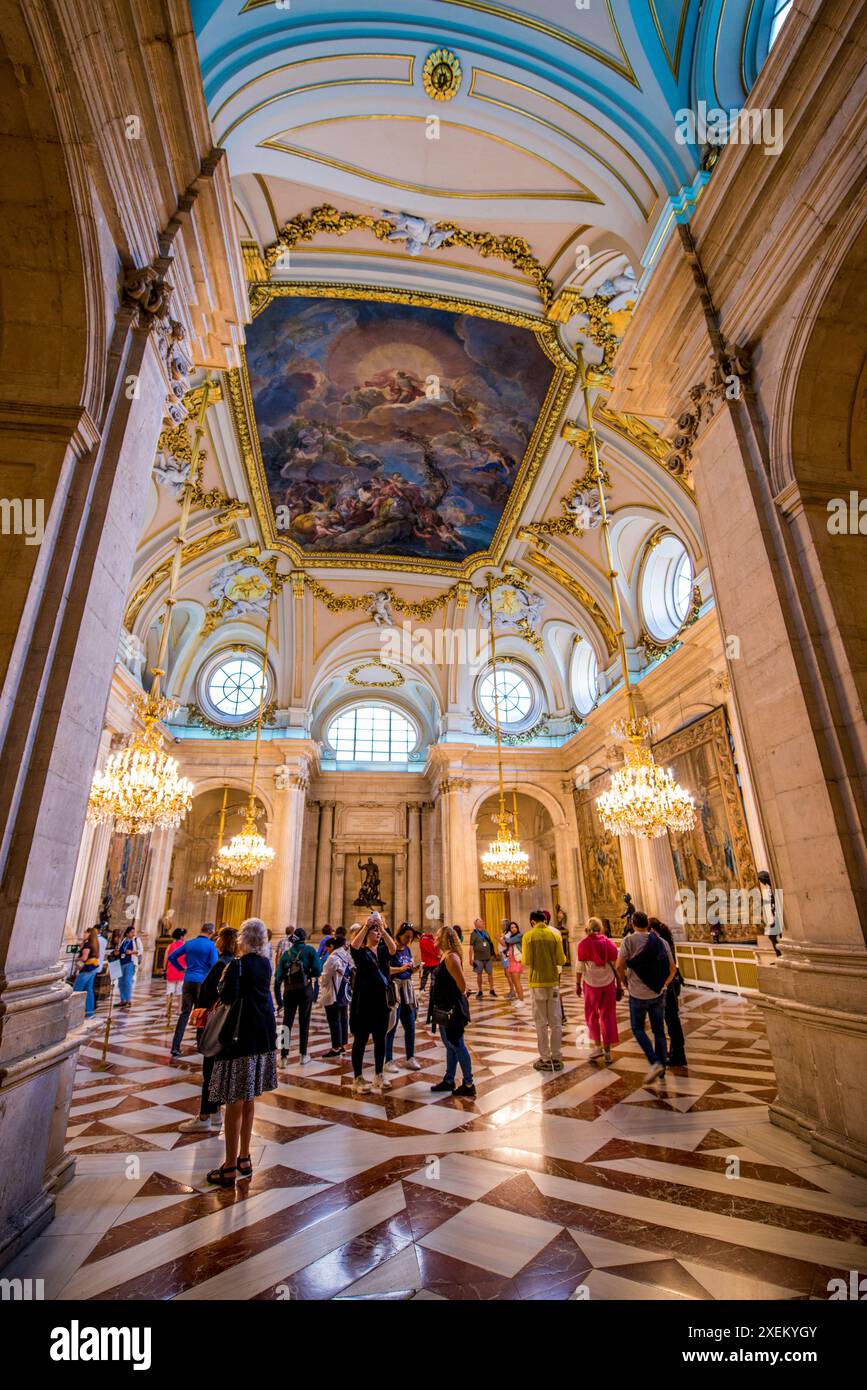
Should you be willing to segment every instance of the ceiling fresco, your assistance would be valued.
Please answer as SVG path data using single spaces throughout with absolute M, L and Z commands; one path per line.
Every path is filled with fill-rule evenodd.
M 536 332 L 513 323 L 417 304 L 295 296 L 273 298 L 248 329 L 246 354 L 248 398 L 258 436 L 263 478 L 277 534 L 305 553 L 415 558 L 460 562 L 491 545 L 559 373 Z

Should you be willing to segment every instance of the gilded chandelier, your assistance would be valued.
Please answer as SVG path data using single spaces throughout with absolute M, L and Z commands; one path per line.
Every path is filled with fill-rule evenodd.
M 493 687 L 499 787 L 499 810 L 493 818 L 498 827 L 496 839 L 490 843 L 488 850 L 480 856 L 484 877 L 508 887 L 523 888 L 531 886 L 537 879 L 529 873 L 529 856 L 522 848 L 518 836 L 517 797 L 513 790 L 513 813 L 506 812 L 504 793 L 496 657 L 496 643 L 494 623 L 493 584 L 489 573 L 487 580 L 493 678 Z
M 158 655 L 152 671 L 153 681 L 146 702 L 140 696 L 136 702 L 144 727 L 122 750 L 110 755 L 103 770 L 94 774 L 87 812 L 88 820 L 94 823 L 113 822 L 115 831 L 129 835 L 146 834 L 157 828 L 177 827 L 192 805 L 193 784 L 187 779 L 180 777 L 177 760 L 162 751 L 159 723 L 168 717 L 174 705 L 161 694 L 161 680 L 166 675 L 169 637 L 186 531 L 196 484 L 204 423 L 211 383 L 205 380 L 195 426 L 190 465 L 182 494 L 181 509 L 164 610 Z
M 586 370 L 583 360 L 579 364 L 591 455 L 591 473 L 597 487 L 601 531 L 604 542 L 617 639 L 629 716 L 612 726 L 612 733 L 625 741 L 624 764 L 612 774 L 609 789 L 596 798 L 596 806 L 602 826 L 613 835 L 656 838 L 670 831 L 687 831 L 695 824 L 695 808 L 692 796 L 677 784 L 670 770 L 661 768 L 655 762 L 650 744 L 652 729 L 650 720 L 638 714 L 630 680 L 622 617 L 606 502 Z
M 249 798 L 245 821 L 241 833 L 234 836 L 228 845 L 220 847 L 215 858 L 218 869 L 236 880 L 252 877 L 271 866 L 275 858 L 275 850 L 269 847 L 257 828 L 255 810 L 255 786 L 259 755 L 262 722 L 267 690 L 267 665 L 274 597 L 274 575 L 272 570 L 263 654 L 261 691 L 256 726 L 256 736 Z

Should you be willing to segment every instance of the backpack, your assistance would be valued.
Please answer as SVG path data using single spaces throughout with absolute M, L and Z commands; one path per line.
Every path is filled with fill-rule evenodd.
M 341 977 L 340 983 L 335 992 L 335 1003 L 339 1006 L 344 1007 L 349 1005 L 352 999 L 353 985 L 355 973 L 355 965 L 348 964 Z
M 305 968 L 302 957 L 303 948 L 295 948 L 295 953 L 290 952 L 286 986 L 289 990 L 305 990 L 309 984 L 309 977 Z

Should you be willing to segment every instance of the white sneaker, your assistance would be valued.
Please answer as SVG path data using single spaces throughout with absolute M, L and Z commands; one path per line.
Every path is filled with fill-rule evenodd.
M 384 1071 L 392 1073 L 398 1073 L 400 1069 L 397 1063 L 392 1060 L 385 1063 Z
M 353 1079 L 352 1089 L 354 1094 L 370 1094 L 372 1089 L 370 1083 L 363 1077 L 358 1077 Z
M 663 1066 L 657 1063 L 651 1066 L 643 1078 L 644 1085 L 648 1085 L 655 1081 L 665 1070 Z
M 414 1071 L 422 1070 L 422 1067 L 418 1060 L 414 1057 L 407 1058 L 407 1068 Z
M 373 1086 L 373 1090 L 380 1093 L 391 1088 L 391 1082 L 382 1074 L 378 1074 L 374 1076 Z
M 182 1132 L 188 1133 L 197 1132 L 210 1132 L 212 1128 L 211 1117 L 207 1116 L 202 1117 L 196 1116 L 181 1123 L 177 1128 Z
M 299 1065 L 304 1066 L 308 1065 L 312 1060 L 309 1055 L 301 1055 L 299 1058 Z
M 588 1054 L 587 1060 L 594 1060 L 603 1055 L 603 1049 L 599 1046 L 594 1046 L 592 1050 Z

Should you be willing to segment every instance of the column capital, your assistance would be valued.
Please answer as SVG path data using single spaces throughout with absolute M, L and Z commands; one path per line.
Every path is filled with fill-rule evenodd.
M 472 779 L 461 776 L 454 776 L 450 777 L 444 777 L 439 784 L 439 795 L 447 795 L 453 792 L 460 791 L 469 790 L 473 784 Z

